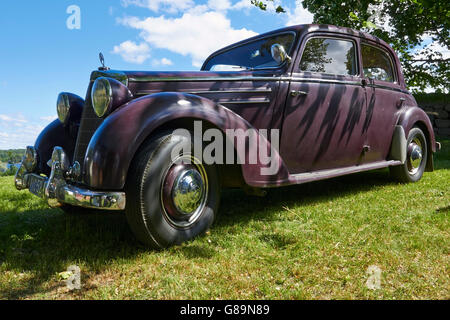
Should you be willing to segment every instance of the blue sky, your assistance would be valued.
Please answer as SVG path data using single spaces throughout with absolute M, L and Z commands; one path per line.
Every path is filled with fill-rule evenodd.
M 2 74 L 0 81 L 0 149 L 21 148 L 32 144 L 43 127 L 56 117 L 56 99 L 59 92 L 68 91 L 85 97 L 90 72 L 99 66 L 98 53 L 103 52 L 107 65 L 113 69 L 132 70 L 197 70 L 203 59 L 214 50 L 257 33 L 261 33 L 290 24 L 312 22 L 312 16 L 294 1 L 284 1 L 283 5 L 290 10 L 288 14 L 278 15 L 272 12 L 265 13 L 251 6 L 249 0 L 91 0 L 57 0 L 29 1 L 1 1 L 0 6 L 0 63 Z M 66 22 L 72 15 L 66 12 L 71 4 L 80 7 L 80 29 L 69 29 Z

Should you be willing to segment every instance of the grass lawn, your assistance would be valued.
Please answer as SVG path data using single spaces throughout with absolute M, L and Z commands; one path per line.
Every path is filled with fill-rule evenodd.
M 221 207 L 215 225 L 208 234 L 193 241 L 161 252 L 149 251 L 138 243 L 129 230 L 124 215 L 107 213 L 79 216 L 68 216 L 58 209 L 48 209 L 44 202 L 25 191 L 17 192 L 13 185 L 13 177 L 0 177 L 0 299 L 318 299 L 450 299 L 450 219 L 450 140 L 442 141 L 444 150 L 435 156 L 435 171 L 424 175 L 420 182 L 412 184 L 396 184 L 389 177 L 386 169 L 302 185 L 270 190 L 265 198 L 250 197 L 237 190 L 223 192 Z M 64 272 L 71 264 L 81 267 L 82 290 L 69 291 L 65 285 Z M 380 289 L 367 289 L 368 267 L 373 265 L 381 269 Z

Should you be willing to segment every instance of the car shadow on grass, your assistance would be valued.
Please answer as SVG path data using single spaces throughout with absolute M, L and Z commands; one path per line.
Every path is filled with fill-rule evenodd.
M 3 212 L 0 216 L 0 265 L 3 265 L 3 269 L 11 272 L 11 277 L 6 278 L 10 285 L 0 283 L 0 298 L 15 299 L 26 297 L 33 294 L 39 294 L 52 291 L 53 287 L 43 289 L 43 284 L 59 273 L 66 271 L 70 264 L 80 264 L 88 267 L 93 272 L 99 272 L 108 266 L 109 261 L 117 259 L 129 259 L 147 250 L 136 241 L 128 227 L 124 214 L 116 213 L 94 213 L 90 215 L 73 216 L 64 214 L 60 209 L 44 209 L 21 212 Z M 20 276 L 24 274 L 30 276 L 25 281 L 21 281 Z M 82 282 L 86 282 L 90 279 L 84 278 Z M 13 285 L 19 280 L 20 285 Z
M 360 173 L 309 183 L 272 189 L 268 189 L 268 194 L 264 197 L 249 196 L 239 190 L 231 190 L 225 191 L 223 197 L 218 219 L 215 225 L 219 227 L 231 224 L 233 220 L 238 219 L 239 223 L 244 223 L 256 219 L 271 219 L 272 212 L 278 210 L 282 207 L 288 208 L 300 205 L 305 206 L 313 204 L 332 201 L 337 198 L 343 197 L 349 194 L 354 194 L 372 190 L 378 186 L 385 186 L 399 183 L 390 178 L 388 170 L 383 169 L 375 171 Z

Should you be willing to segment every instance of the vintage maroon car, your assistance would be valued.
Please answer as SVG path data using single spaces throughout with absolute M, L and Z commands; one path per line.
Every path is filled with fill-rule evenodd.
M 393 176 L 403 182 L 419 181 L 424 171 L 433 171 L 433 154 L 438 148 L 430 121 L 406 88 L 398 58 L 388 44 L 371 35 L 349 29 L 326 25 L 300 25 L 269 32 L 229 46 L 214 53 L 207 59 L 199 72 L 154 72 L 114 71 L 104 66 L 92 72 L 85 100 L 71 93 L 60 93 L 57 102 L 58 119 L 48 125 L 39 136 L 34 147 L 28 147 L 15 179 L 17 189 L 25 189 L 66 211 L 81 211 L 80 207 L 110 210 L 124 210 L 131 228 L 139 240 L 154 248 L 162 248 L 188 240 L 207 230 L 211 225 L 218 210 L 221 187 L 239 187 L 253 194 L 261 194 L 264 188 L 298 184 L 363 171 L 389 167 Z M 208 147 L 215 159 L 223 153 L 226 159 L 210 163 L 202 161 L 201 155 Z M 271 156 L 268 162 L 254 156 L 258 148 Z M 208 141 L 214 141 L 214 148 L 206 146 Z

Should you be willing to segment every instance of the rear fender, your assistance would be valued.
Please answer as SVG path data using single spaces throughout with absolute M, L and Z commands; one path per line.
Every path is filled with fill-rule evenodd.
M 426 113 L 419 107 L 414 106 L 412 107 L 406 107 L 401 109 L 398 120 L 398 125 L 402 126 L 405 132 L 406 139 L 408 136 L 410 131 L 413 127 L 417 126 L 423 131 L 427 138 L 428 142 L 428 157 L 427 164 L 425 170 L 428 171 L 433 171 L 433 153 L 436 152 L 436 144 L 435 137 L 432 125 L 430 120 Z

